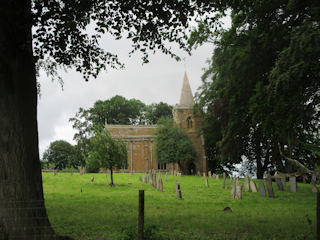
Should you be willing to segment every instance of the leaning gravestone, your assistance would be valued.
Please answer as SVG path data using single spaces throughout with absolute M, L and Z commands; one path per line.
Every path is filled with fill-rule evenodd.
M 283 188 L 284 189 L 286 182 L 286 177 L 284 176 L 282 176 L 280 177 Z
M 238 180 L 240 179 L 237 179 L 236 188 L 235 200 L 236 199 L 242 199 L 242 183 Z
M 289 178 L 290 186 L 290 191 L 292 192 L 296 192 L 297 191 L 297 187 L 296 178 L 297 177 L 293 176 Z
M 283 185 L 282 184 L 281 178 L 277 177 L 275 177 L 276 185 L 277 183 L 278 190 L 283 191 L 284 189 Z
M 250 187 L 252 192 L 257 192 L 257 190 L 255 182 L 252 180 L 250 182 Z
M 223 176 L 223 181 L 222 188 L 225 189 L 226 173 L 224 171 Z
M 275 196 L 273 190 L 272 184 L 272 180 L 269 176 L 266 180 L 267 189 L 268 193 L 268 195 L 270 198 L 274 198 Z
M 182 199 L 182 195 L 180 187 L 180 185 L 176 180 L 176 195 L 177 199 Z
M 259 180 L 259 190 L 260 194 L 262 197 L 266 197 L 266 193 L 264 183 L 262 180 Z
M 250 184 L 249 186 L 250 182 L 249 177 L 248 175 L 245 175 L 244 182 L 244 188 L 246 192 L 250 191 Z

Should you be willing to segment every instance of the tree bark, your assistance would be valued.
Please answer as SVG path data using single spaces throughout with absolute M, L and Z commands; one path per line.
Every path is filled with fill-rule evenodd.
M 27 0 L 2 0 L 0 3 L 0 45 L 0 239 L 57 239 L 48 219 L 44 203 L 41 170 L 38 149 L 37 110 L 37 94 L 35 68 L 32 51 L 31 18 L 31 2 Z

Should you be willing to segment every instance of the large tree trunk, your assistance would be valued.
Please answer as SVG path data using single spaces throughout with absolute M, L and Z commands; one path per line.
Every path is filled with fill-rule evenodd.
M 35 71 L 35 67 L 32 52 L 31 19 L 30 17 L 31 9 L 30 1 L 14 0 L 0 0 L 0 47 L 0 239 L 57 239 L 50 225 L 44 204 L 41 171 L 38 150 L 37 109 L 37 95 Z

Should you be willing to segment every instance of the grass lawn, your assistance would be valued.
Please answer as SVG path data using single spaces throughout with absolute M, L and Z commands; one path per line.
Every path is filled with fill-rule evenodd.
M 231 200 L 231 189 L 222 189 L 222 179 L 218 180 L 209 179 L 209 188 L 206 188 L 203 177 L 195 176 L 187 176 L 177 177 L 169 175 L 166 183 L 163 178 L 164 191 L 160 192 L 150 185 L 139 181 L 139 177 L 144 174 L 114 174 L 115 187 L 109 187 L 110 175 L 100 174 L 87 174 L 83 175 L 66 173 L 60 173 L 56 176 L 52 173 L 43 173 L 43 177 L 45 201 L 50 221 L 56 231 L 62 235 L 68 235 L 77 239 L 136 239 L 138 212 L 138 189 L 145 189 L 145 227 L 147 239 L 159 240 L 170 239 L 192 240 L 227 239 L 316 239 L 315 221 L 316 215 L 316 194 L 312 193 L 310 185 L 299 183 L 297 193 L 291 193 L 287 182 L 284 192 L 278 191 L 275 182 L 273 186 L 276 195 L 274 199 L 261 197 L 259 193 L 243 192 L 241 200 Z M 180 182 L 183 200 L 176 199 L 175 186 L 176 179 Z M 227 205 L 231 208 L 232 212 L 223 210 Z M 93 175 L 95 179 L 94 183 L 90 182 Z M 230 182 L 227 178 L 227 187 Z

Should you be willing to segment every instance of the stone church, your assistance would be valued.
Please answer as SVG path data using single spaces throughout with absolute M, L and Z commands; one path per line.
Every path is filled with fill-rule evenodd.
M 186 174 L 191 174 L 207 172 L 207 161 L 204 148 L 204 138 L 199 133 L 202 119 L 200 115 L 194 115 L 193 112 L 194 100 L 187 75 L 185 72 L 184 76 L 180 99 L 180 102 L 174 106 L 173 115 L 174 120 L 178 125 L 181 128 L 187 133 L 193 143 L 198 156 L 194 161 L 187 161 L 179 168 L 178 164 L 158 164 L 155 153 L 155 145 L 153 132 L 154 132 L 157 126 L 155 125 L 114 125 L 106 124 L 106 127 L 110 133 L 114 138 L 119 138 L 126 143 L 128 154 L 128 162 L 126 172 L 145 172 L 150 170 L 171 171 L 180 171 Z

